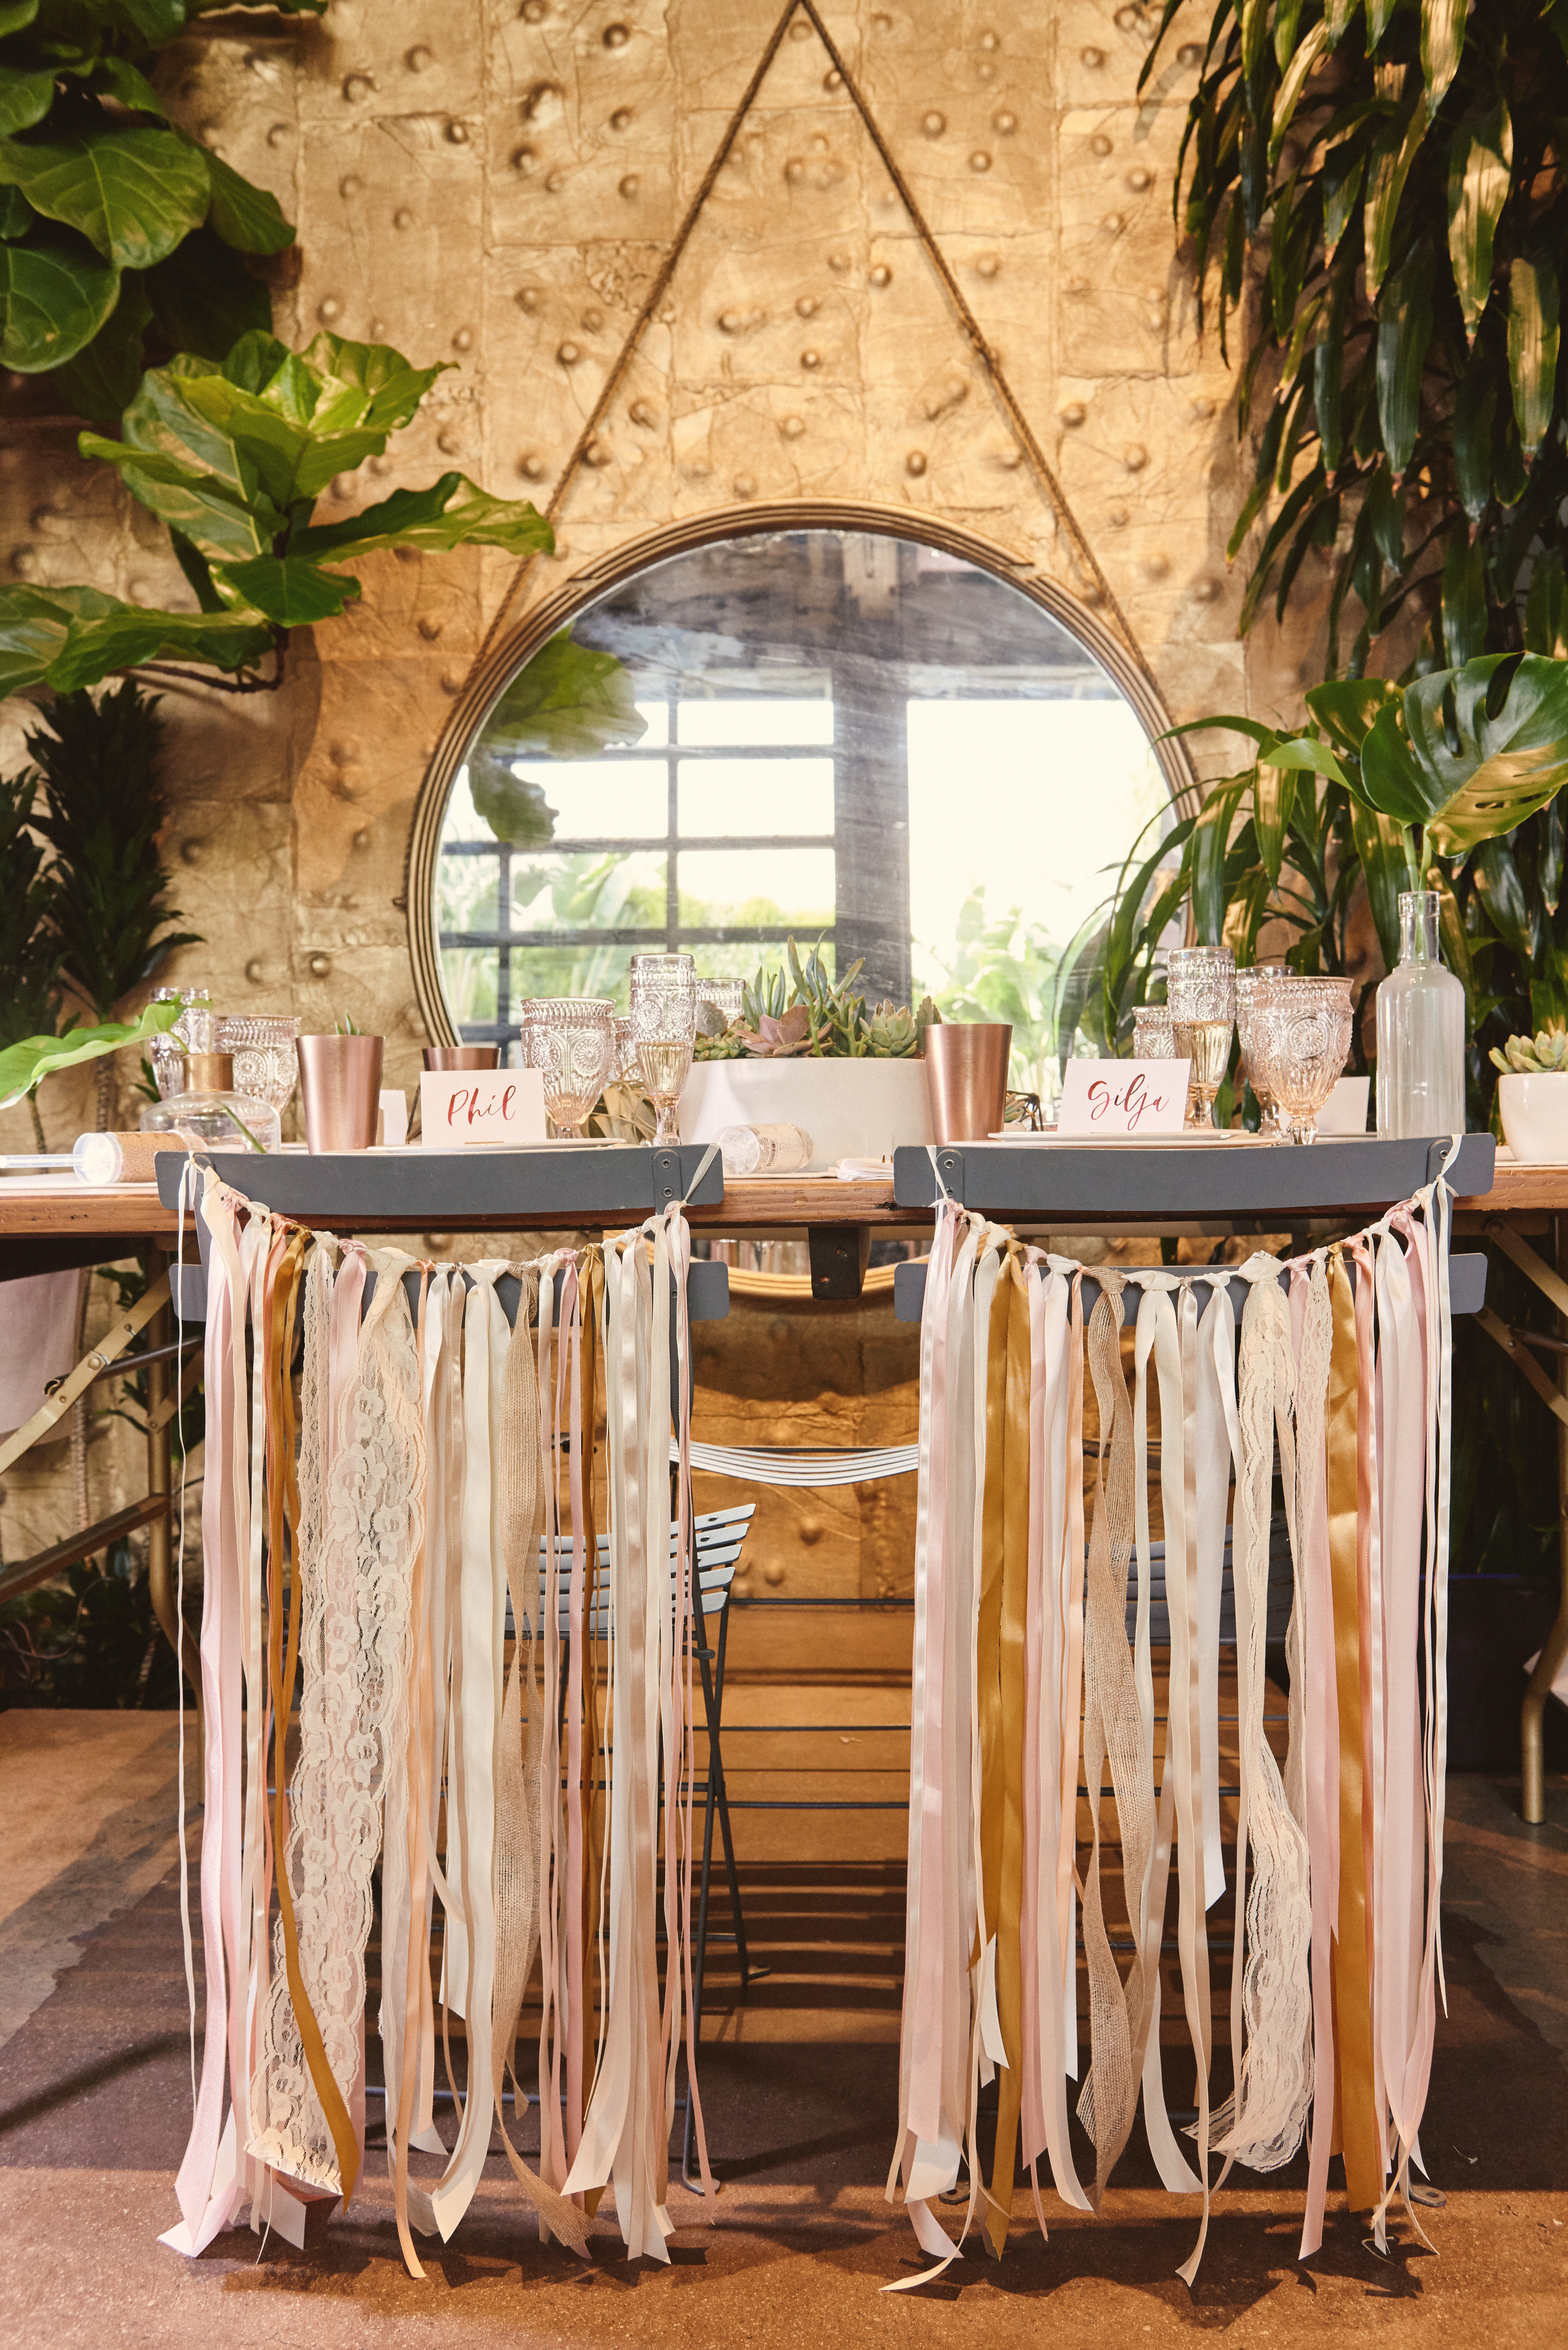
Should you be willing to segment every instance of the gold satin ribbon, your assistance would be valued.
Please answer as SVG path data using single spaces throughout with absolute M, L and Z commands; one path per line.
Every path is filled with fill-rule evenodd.
M 1364 1765 L 1358 1548 L 1359 1465 L 1358 1444 L 1359 1358 L 1353 1289 L 1341 1251 L 1335 1250 L 1327 1262 L 1333 1329 L 1326 1413 L 1328 1512 L 1339 1736 L 1339 1882 L 1336 1933 L 1332 1960 L 1335 2068 L 1335 2126 L 1345 2163 L 1348 2205 L 1353 2211 L 1372 2210 L 1382 2199 L 1383 2168 L 1375 2097 L 1364 1827 Z
M 982 1846 L 996 1846 L 995 1908 L 988 1893 L 987 1918 L 995 1919 L 997 2011 L 1007 2068 L 999 2084 L 997 2125 L 985 2233 L 994 2253 L 1002 2255 L 1012 2207 L 1023 2085 L 1023 1745 L 1025 1722 L 1027 1590 L 1029 1556 L 1031 1351 L 1028 1303 L 1018 1251 L 1011 1249 L 992 1306 L 992 1347 L 988 1362 L 987 1549 L 990 1557 L 993 1405 L 1001 1390 L 999 1465 L 1001 1475 L 999 1604 L 996 1630 L 996 1692 L 1001 1755 L 995 1780 L 993 1811 L 983 1819 Z M 1003 1339 L 1002 1378 L 998 1381 L 996 1344 L 999 1308 Z
M 274 1835 L 275 1874 L 284 1939 L 286 1980 L 306 2064 L 337 2155 L 343 2204 L 347 2208 L 358 2177 L 358 2133 L 326 2054 L 323 2036 L 306 1988 L 299 1962 L 296 1923 L 286 1863 L 288 1802 L 286 1747 L 295 1696 L 303 1609 L 298 1544 L 299 1501 L 296 1466 L 297 1432 L 291 1366 L 300 1270 L 308 1234 L 292 1233 L 274 1284 L 270 1323 L 264 1338 L 268 1404 L 268 1544 L 269 1680 L 275 1724 Z M 282 1583 L 286 1553 L 286 1521 L 292 1586 L 286 1659 L 283 1648 Z

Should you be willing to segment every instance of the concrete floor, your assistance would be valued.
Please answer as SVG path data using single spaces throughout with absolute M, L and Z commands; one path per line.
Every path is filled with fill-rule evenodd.
M 1244 2345 L 1306 2340 L 1519 2346 L 1568 2344 L 1568 1783 L 1553 1787 L 1545 1827 L 1523 1828 L 1506 1782 L 1453 1781 L 1445 1896 L 1449 2016 L 1440 2026 L 1424 2147 L 1447 2207 L 1428 2215 L 1435 2258 L 1407 2238 L 1386 2262 L 1341 2217 L 1307 2268 L 1295 2261 L 1303 2166 L 1221 2194 L 1195 2292 L 1173 2274 L 1192 2246 L 1193 2211 L 1158 2192 L 1136 2137 L 1099 2220 L 1066 2216 L 1049 2197 L 1050 2243 L 1020 2222 L 1002 2264 L 980 2251 L 918 2296 L 879 2293 L 919 2264 L 906 2222 L 881 2199 L 896 2085 L 899 1889 L 886 1865 L 754 1867 L 745 1881 L 756 1955 L 774 1970 L 743 2005 L 717 1980 L 702 2079 L 714 2168 L 725 2183 L 711 2225 L 678 2187 L 672 2266 L 627 2265 L 607 2220 L 590 2268 L 529 2242 L 504 2167 L 496 2161 L 454 2242 L 431 2253 L 422 2285 L 403 2273 L 376 2155 L 366 2189 L 311 2257 L 237 2231 L 192 2264 L 160 2248 L 190 2110 L 189 2054 L 172 1845 L 172 1722 L 160 1718 L 12 1714 L 0 1718 L 0 1769 L 10 1829 L 0 1877 L 0 2345 L 214 2345 L 217 2350 L 314 2350 L 446 2342 L 815 2345 L 840 2343 L 1143 2345 L 1216 2331 Z

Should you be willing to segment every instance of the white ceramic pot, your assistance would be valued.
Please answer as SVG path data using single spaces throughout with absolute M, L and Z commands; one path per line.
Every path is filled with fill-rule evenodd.
M 1498 1095 L 1500 1114 L 1505 1139 L 1519 1161 L 1568 1163 L 1568 1072 L 1507 1073 L 1500 1078 Z
M 933 1138 L 923 1067 L 920 1058 L 762 1058 L 694 1063 L 680 1100 L 680 1124 L 683 1142 L 711 1142 L 725 1127 L 794 1124 L 811 1135 L 814 1151 L 806 1172 L 831 1172 L 844 1158 L 889 1158 L 896 1145 L 927 1143 Z

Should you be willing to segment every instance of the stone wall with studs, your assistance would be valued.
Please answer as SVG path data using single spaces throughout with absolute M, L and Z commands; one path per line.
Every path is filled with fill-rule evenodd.
M 952 303 L 854 99 L 857 90 L 1039 441 L 1173 715 L 1289 706 L 1311 633 L 1235 635 L 1241 585 L 1223 554 L 1248 471 L 1234 432 L 1235 381 L 1212 335 L 1200 338 L 1171 220 L 1170 181 L 1208 13 L 1189 0 L 1140 98 L 1137 86 L 1160 12 L 1142 0 L 822 0 L 822 31 L 799 9 L 757 91 L 602 425 L 561 494 L 557 547 L 524 581 L 517 612 L 622 542 L 680 517 L 791 496 L 867 501 L 960 521 L 1026 566 L 1086 588 L 1044 486 L 958 326 Z M 415 424 L 324 501 L 325 518 L 454 467 L 503 494 L 547 503 L 776 26 L 784 0 L 333 0 L 322 20 L 257 16 L 202 24 L 161 68 L 175 113 L 284 203 L 300 234 L 275 296 L 278 331 L 302 344 L 321 326 L 451 363 Z M 472 554 L 368 561 L 361 604 L 292 644 L 278 695 L 170 694 L 172 859 L 187 925 L 206 934 L 171 974 L 206 977 L 226 1008 L 296 1010 L 312 1028 L 345 1014 L 387 1035 L 389 1081 L 412 1084 L 423 1033 L 411 985 L 402 899 L 409 826 L 424 769 L 510 574 L 504 558 Z M 74 453 L 75 427 L 45 415 L 4 431 L 0 557 L 13 575 L 184 601 L 180 577 L 152 522 Z M 69 1139 L 91 1089 L 56 1079 L 43 1107 L 53 1138 Z M 0 720 L 14 762 L 24 712 Z

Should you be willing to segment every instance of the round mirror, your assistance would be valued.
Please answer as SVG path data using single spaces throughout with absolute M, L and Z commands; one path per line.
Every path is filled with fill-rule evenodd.
M 492 671 L 483 721 L 446 745 L 421 801 L 410 886 L 422 1007 L 432 1034 L 513 1045 L 527 997 L 582 993 L 626 999 L 628 958 L 640 949 L 691 951 L 701 975 L 741 977 L 784 960 L 786 941 L 816 945 L 839 973 L 859 958 L 866 997 L 909 1005 L 929 992 L 947 1016 L 1012 1021 L 1014 1085 L 1047 1092 L 1056 1051 L 1056 980 L 1064 953 L 1106 897 L 1123 858 L 1184 776 L 1150 747 L 1166 721 L 1120 648 L 1058 591 L 1008 579 L 945 532 L 940 544 L 877 528 L 799 525 L 745 529 L 619 566 L 612 585 L 533 621 Z

